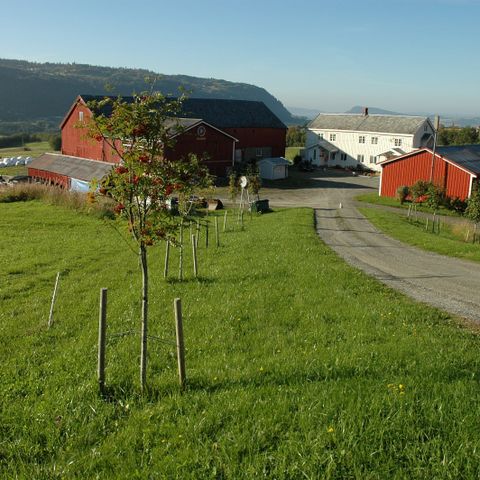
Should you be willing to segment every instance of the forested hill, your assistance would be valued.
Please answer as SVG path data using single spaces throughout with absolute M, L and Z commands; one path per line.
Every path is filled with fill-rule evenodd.
M 155 88 L 165 94 L 178 95 L 178 87 L 183 85 L 191 97 L 235 99 L 263 101 L 285 124 L 295 123 L 295 119 L 282 103 L 264 89 L 253 85 L 222 80 L 200 78 L 181 75 L 160 75 L 150 71 L 141 69 L 114 68 L 77 64 L 36 63 L 17 60 L 0 59 L 0 122 L 20 122 L 60 118 L 65 114 L 77 95 L 81 93 L 127 95 L 147 89 L 145 77 L 156 77 Z M 106 85 L 112 86 L 107 92 Z

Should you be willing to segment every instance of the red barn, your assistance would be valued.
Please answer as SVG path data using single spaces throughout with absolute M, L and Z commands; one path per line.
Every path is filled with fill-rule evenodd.
M 405 155 L 387 160 L 381 163 L 381 175 L 379 192 L 380 196 L 395 197 L 400 186 L 411 186 L 420 180 L 427 181 L 432 181 L 443 188 L 448 197 L 464 200 L 470 197 L 474 182 L 477 182 L 480 174 L 480 145 L 464 145 L 460 146 L 447 146 L 437 147 L 435 153 L 427 148 L 419 149 Z

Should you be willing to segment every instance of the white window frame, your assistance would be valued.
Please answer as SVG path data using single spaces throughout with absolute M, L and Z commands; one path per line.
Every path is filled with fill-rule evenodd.
M 400 138 L 394 138 L 394 145 L 395 147 L 399 147 L 402 146 L 402 139 Z
M 361 163 L 365 163 L 365 159 L 364 154 L 357 154 L 357 161 Z
M 372 164 L 376 164 L 377 162 L 377 156 L 374 155 L 370 155 L 370 159 L 369 163 Z
M 261 147 L 256 147 L 256 157 L 263 157 L 263 148 Z
M 378 137 L 371 137 L 371 144 L 376 145 L 378 144 Z
M 330 141 L 336 141 L 336 133 L 330 133 L 329 138 Z
M 82 122 L 84 121 L 84 113 L 83 111 L 79 111 L 79 121 Z

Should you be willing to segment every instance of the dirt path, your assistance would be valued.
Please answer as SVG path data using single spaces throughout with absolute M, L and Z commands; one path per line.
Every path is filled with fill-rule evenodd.
M 262 190 L 261 198 L 268 198 L 272 207 L 296 207 L 303 206 L 315 208 L 318 235 L 345 260 L 386 284 L 418 300 L 480 323 L 480 266 L 475 263 L 427 252 L 404 244 L 387 236 L 375 229 L 355 207 L 354 197 L 359 194 L 378 190 L 378 178 L 357 177 L 334 171 L 303 174 L 292 172 L 294 176 L 285 182 L 273 182 Z

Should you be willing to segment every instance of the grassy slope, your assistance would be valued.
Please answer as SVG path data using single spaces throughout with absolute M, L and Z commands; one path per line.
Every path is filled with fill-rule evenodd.
M 163 247 L 151 250 L 151 333 L 170 342 L 173 338 L 172 299 L 178 295 L 183 299 L 189 387 L 183 394 L 178 393 L 173 345 L 151 341 L 149 380 L 152 388 L 144 399 L 137 394 L 139 337 L 109 337 L 107 379 L 112 392 L 110 401 L 100 400 L 95 387 L 98 288 L 109 287 L 109 333 L 138 329 L 139 275 L 136 259 L 113 230 L 98 220 L 35 202 L 0 205 L 0 355 L 3 361 L 0 376 L 0 477 L 5 478 L 249 478 L 477 478 L 480 471 L 478 454 L 480 423 L 477 413 L 479 400 L 480 342 L 476 335 L 457 326 L 445 314 L 410 301 L 346 265 L 315 237 L 311 210 L 284 210 L 253 219 L 244 232 L 229 232 L 221 236 L 222 248 L 200 248 L 201 281 L 163 282 Z M 45 329 L 56 271 L 63 271 L 53 329 Z
M 430 233 L 425 231 L 425 219 L 416 223 L 410 223 L 405 216 L 387 211 L 370 208 L 360 208 L 361 213 L 365 215 L 375 226 L 390 236 L 396 238 L 405 243 L 416 246 L 425 250 L 432 251 L 444 255 L 476 261 L 480 261 L 480 244 L 464 243 L 464 233 L 461 239 L 452 232 L 451 227 L 443 224 L 439 235 Z
M 285 152 L 285 158 L 293 162 L 294 157 L 300 153 L 303 149 L 303 147 L 286 147 Z

